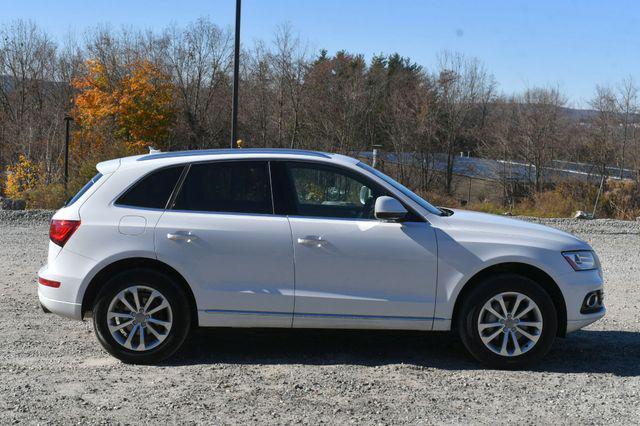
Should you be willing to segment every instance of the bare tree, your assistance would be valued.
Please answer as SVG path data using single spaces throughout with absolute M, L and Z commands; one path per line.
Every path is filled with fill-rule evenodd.
M 307 50 L 298 37 L 294 36 L 290 24 L 284 24 L 277 29 L 274 42 L 275 51 L 272 56 L 274 78 L 278 85 L 277 91 L 278 107 L 278 145 L 282 147 L 286 134 L 287 145 L 291 148 L 295 148 L 299 138 L 303 100 L 304 79 L 308 64 Z
M 226 123 L 229 114 L 230 82 L 229 74 L 231 67 L 232 40 L 230 32 L 222 29 L 205 19 L 200 19 L 185 29 L 171 28 L 165 34 L 168 40 L 166 60 L 175 82 L 180 117 L 176 131 L 176 137 L 186 139 L 185 147 L 189 149 L 203 148 L 213 145 L 224 146 L 227 139 L 228 127 Z
M 629 77 L 623 81 L 618 90 L 617 108 L 621 115 L 622 133 L 620 150 L 618 158 L 619 166 L 619 177 L 623 179 L 628 144 L 636 140 L 636 134 L 638 119 L 638 88 L 634 82 L 633 78 Z
M 543 189 L 544 175 L 545 168 L 554 157 L 563 136 L 563 131 L 566 126 L 565 117 L 562 110 L 566 102 L 557 88 L 534 88 L 526 91 L 517 101 L 517 118 L 519 130 L 515 135 L 515 140 L 519 145 L 519 153 L 521 157 L 529 167 L 535 189 L 538 193 Z
M 615 143 L 617 135 L 619 116 L 619 106 L 615 94 L 611 88 L 602 86 L 596 86 L 596 96 L 590 102 L 591 107 L 596 111 L 596 116 L 592 119 L 589 137 L 587 143 L 590 150 L 590 161 L 597 166 L 599 174 L 603 176 L 608 176 L 607 166 L 613 161 L 615 154 Z
M 458 53 L 443 52 L 439 59 L 440 64 L 436 80 L 441 113 L 440 123 L 441 139 L 446 160 L 444 189 L 447 194 L 452 194 L 452 189 L 454 164 L 457 153 L 465 141 L 472 140 L 477 134 L 478 129 L 483 125 L 486 112 L 481 106 L 488 105 L 494 97 L 495 82 L 493 76 L 489 74 L 477 59 L 469 59 Z
M 54 95 L 60 85 L 56 81 L 57 58 L 56 45 L 33 22 L 17 21 L 0 28 L 0 165 L 14 159 L 18 153 L 26 155 L 28 158 L 46 162 L 49 167 L 55 157 L 53 146 L 49 143 L 58 135 L 56 126 L 52 119 L 51 111 L 58 109 L 60 98 Z M 44 150 L 40 150 L 40 145 L 46 146 Z

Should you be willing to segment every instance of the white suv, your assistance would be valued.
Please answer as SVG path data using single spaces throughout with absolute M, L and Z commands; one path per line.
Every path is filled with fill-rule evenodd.
M 295 150 L 243 149 L 159 153 L 106 161 L 97 166 L 99 173 L 67 205 L 56 213 L 51 223 L 48 264 L 39 271 L 39 298 L 44 309 L 79 321 L 91 313 L 99 342 L 114 356 L 126 362 L 145 363 L 158 362 L 177 351 L 193 327 L 253 327 L 442 330 L 456 329 L 469 353 L 486 364 L 498 367 L 519 367 L 545 355 L 555 338 L 590 324 L 604 315 L 602 274 L 597 256 L 586 242 L 555 229 L 498 216 L 435 207 L 389 177 L 355 159 L 340 155 Z

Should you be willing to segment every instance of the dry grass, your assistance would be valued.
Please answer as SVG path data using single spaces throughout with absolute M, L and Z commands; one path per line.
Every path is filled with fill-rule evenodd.
M 514 215 L 541 217 L 571 217 L 578 210 L 592 212 L 598 190 L 597 186 L 575 182 L 558 184 L 555 189 L 537 193 L 530 197 L 521 200 L 511 207 L 488 201 L 476 202 L 463 207 L 467 209 L 497 214 L 508 212 Z M 598 201 L 596 212 L 597 217 L 629 220 L 633 220 L 640 216 L 640 187 L 637 182 L 609 180 L 606 184 L 603 192 Z

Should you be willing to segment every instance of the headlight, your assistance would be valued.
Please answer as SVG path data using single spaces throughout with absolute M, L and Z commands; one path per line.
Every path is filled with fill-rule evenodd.
M 583 250 L 585 251 L 568 251 L 562 253 L 564 257 L 573 268 L 576 271 L 581 271 L 597 269 L 598 265 L 594 251 Z

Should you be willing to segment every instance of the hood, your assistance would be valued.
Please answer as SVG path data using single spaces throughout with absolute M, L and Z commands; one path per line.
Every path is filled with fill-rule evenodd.
M 542 225 L 502 216 L 463 210 L 452 209 L 453 215 L 446 217 L 440 217 L 436 226 L 447 232 L 461 236 L 465 235 L 488 240 L 502 240 L 514 244 L 528 245 L 561 250 L 590 250 L 591 248 L 588 243 L 573 235 L 557 229 Z

